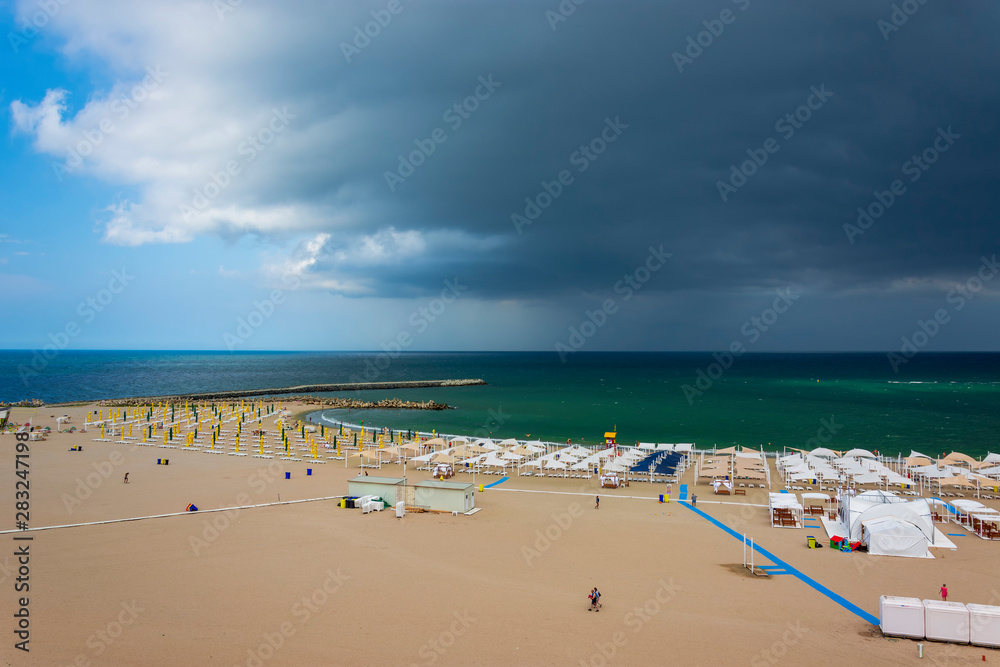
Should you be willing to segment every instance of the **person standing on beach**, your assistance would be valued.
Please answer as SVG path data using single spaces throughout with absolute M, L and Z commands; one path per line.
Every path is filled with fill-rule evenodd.
M 128 484 L 129 482 L 129 478 L 128 480 L 129 474 L 127 471 L 124 476 L 124 478 L 123 483 Z
M 940 590 L 942 598 L 943 601 L 947 601 L 948 591 L 946 584 L 943 584 Z
M 600 495 L 596 496 L 596 500 L 595 509 L 599 509 L 600 500 L 599 496 Z

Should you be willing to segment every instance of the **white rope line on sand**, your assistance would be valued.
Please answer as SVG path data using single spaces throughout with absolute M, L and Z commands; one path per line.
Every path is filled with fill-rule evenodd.
M 229 511 L 246 509 L 320 501 L 341 499 L 346 496 L 325 497 L 267 503 L 233 507 L 208 509 L 137 517 L 133 517 L 100 521 L 50 526 L 35 527 L 24 530 L 8 530 L 0 531 L 0 534 L 17 533 L 23 533 L 62 528 L 100 525 L 149 519 L 188 515 L 196 515 L 208 513 Z
M 519 489 L 508 487 L 496 487 L 489 490 L 492 491 L 522 492 L 527 493 L 541 493 L 561 495 L 568 495 L 591 496 L 600 495 L 600 491 L 587 493 L 577 492 L 567 492 L 540 490 Z M 758 507 L 766 508 L 768 505 L 748 503 L 741 503 L 722 501 L 703 500 L 702 503 Z M 631 496 L 613 494 L 604 496 L 609 499 L 618 498 L 649 500 L 657 501 L 659 497 Z M 679 501 L 675 500 L 674 502 L 690 502 L 688 501 Z

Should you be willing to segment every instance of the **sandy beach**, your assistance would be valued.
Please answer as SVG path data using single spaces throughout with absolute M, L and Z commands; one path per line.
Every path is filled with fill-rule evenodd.
M 306 476 L 306 465 L 98 442 L 91 433 L 57 433 L 30 445 L 30 525 L 34 528 L 179 513 L 191 502 L 203 511 L 159 518 L 1 534 L 4 665 L 297 665 L 328 664 L 477 665 L 790 664 L 898 664 L 918 661 L 917 641 L 882 637 L 877 627 L 793 575 L 756 578 L 742 567 L 742 543 L 700 513 L 754 539 L 775 556 L 876 618 L 881 594 L 934 599 L 945 582 L 954 601 L 1000 605 L 1000 574 L 996 567 L 999 543 L 956 536 L 957 551 L 935 550 L 933 561 L 806 549 L 807 530 L 770 528 L 763 489 L 732 498 L 714 496 L 706 485 L 693 486 L 698 512 L 680 502 L 658 503 L 665 486 L 637 483 L 615 490 L 599 489 L 597 480 L 513 477 L 477 495 L 475 515 L 363 513 L 327 500 L 212 512 L 208 510 L 345 495 L 358 464 L 329 461 Z M 925 659 L 940 665 L 1000 661 L 1000 651 L 923 641 Z M 9 490 L 3 494 L 4 530 L 14 528 L 15 436 L 4 434 L 0 475 Z M 11 420 L 56 428 L 54 416 L 68 414 L 78 427 L 91 407 L 14 409 Z M 30 653 L 14 650 L 15 612 L 22 594 L 30 599 Z M 16 594 L 17 545 L 30 544 L 30 592 Z M 602 611 L 590 614 L 586 594 L 596 585 L 604 595 Z M 407 469 L 407 479 L 417 482 L 430 474 Z M 401 467 L 389 464 L 380 474 L 399 475 Z M 169 450 L 170 466 L 155 464 Z

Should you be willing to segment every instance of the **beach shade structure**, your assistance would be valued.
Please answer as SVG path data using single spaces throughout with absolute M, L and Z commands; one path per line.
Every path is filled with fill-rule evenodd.
M 917 455 L 919 456 L 910 456 L 905 458 L 904 461 L 907 466 L 920 467 L 932 465 L 933 461 L 931 458 L 923 456 Z
M 189 503 L 186 507 L 185 511 L 192 511 L 190 512 L 198 511 L 198 507 L 193 504 Z
M 952 452 L 945 457 L 942 461 L 947 464 L 958 465 L 965 464 L 974 465 L 978 462 L 972 457 L 960 452 Z
M 859 458 L 861 457 L 874 459 L 878 457 L 873 453 L 868 450 L 859 448 L 855 448 L 848 451 L 844 453 L 842 458 Z
M 971 480 L 963 474 L 959 474 L 949 477 L 939 477 L 934 481 L 938 481 L 939 490 L 946 485 L 969 488 L 976 488 L 976 483 Z
M 840 458 L 841 454 L 840 453 L 830 449 L 822 447 L 811 450 L 808 454 L 815 457 L 830 458 Z

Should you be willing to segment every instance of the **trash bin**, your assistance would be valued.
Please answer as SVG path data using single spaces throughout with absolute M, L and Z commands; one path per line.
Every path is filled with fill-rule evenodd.
M 342 508 L 346 508 L 347 506 L 347 500 L 343 498 L 342 498 L 340 502 L 340 507 Z
M 807 547 L 811 549 L 815 549 L 816 547 L 816 538 L 813 536 L 807 536 Z
M 290 479 L 290 472 L 285 472 L 285 479 Z
M 485 485 L 481 484 L 479 486 L 479 492 L 484 492 L 484 486 Z
M 659 501 L 661 504 L 664 503 L 664 496 L 665 495 L 661 494 L 659 496 Z
M 307 468 L 307 476 L 311 476 L 312 474 L 312 470 L 311 468 Z

